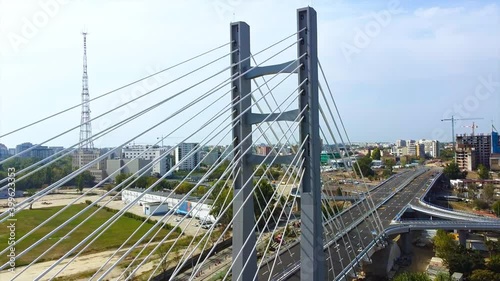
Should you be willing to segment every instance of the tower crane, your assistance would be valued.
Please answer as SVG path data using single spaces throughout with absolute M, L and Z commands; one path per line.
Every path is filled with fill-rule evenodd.
M 476 128 L 478 128 L 478 126 L 474 124 L 476 123 L 474 122 L 473 121 L 472 126 L 468 125 L 463 126 L 461 127 L 472 128 L 472 135 L 474 135 L 475 129 Z
M 454 129 L 455 123 L 456 121 L 475 120 L 481 120 L 484 118 L 455 118 L 452 114 L 451 118 L 443 119 L 440 120 L 443 121 L 451 121 L 452 134 L 453 150 L 455 158 L 455 162 L 456 161 L 456 157 L 455 138 L 455 134 Z

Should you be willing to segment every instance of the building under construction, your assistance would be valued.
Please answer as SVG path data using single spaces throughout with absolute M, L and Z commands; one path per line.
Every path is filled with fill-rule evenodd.
M 500 166 L 499 162 L 500 158 L 500 141 L 497 132 L 494 131 L 490 134 L 473 134 L 469 135 L 465 134 L 456 136 L 456 161 L 461 170 L 473 171 L 477 169 L 480 164 L 481 164 L 492 170 L 499 170 Z

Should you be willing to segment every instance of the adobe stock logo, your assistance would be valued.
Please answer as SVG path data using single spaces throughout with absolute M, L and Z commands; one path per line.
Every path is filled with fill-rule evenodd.
M 473 117 L 471 114 L 479 109 L 480 103 L 486 101 L 492 97 L 500 88 L 500 80 L 495 81 L 493 74 L 489 74 L 487 77 L 481 76 L 478 79 L 479 81 L 474 90 L 473 94 L 469 95 L 464 99 L 462 103 L 458 103 L 454 104 L 452 109 L 446 110 L 443 114 L 442 119 L 446 119 L 451 118 L 452 114 L 456 119 Z M 437 140 L 444 141 L 448 139 L 449 133 L 444 131 L 443 129 L 434 129 L 432 133 L 432 138 Z M 455 127 L 460 126 L 460 121 L 456 121 Z
M 38 3 L 38 8 L 36 12 L 31 15 L 31 17 L 23 17 L 21 20 L 22 22 L 20 30 L 16 32 L 9 32 L 7 35 L 9 41 L 15 53 L 19 52 L 22 47 L 29 43 L 29 41 L 37 36 L 39 32 L 49 24 L 50 20 L 56 16 L 59 12 L 62 6 L 67 4 L 70 2 L 67 0 L 40 0 Z
M 388 8 L 384 10 L 370 14 L 371 20 L 366 23 L 363 28 L 356 28 L 352 43 L 342 42 L 341 47 L 340 47 L 344 56 L 349 63 L 352 62 L 354 56 L 361 53 L 361 51 L 369 46 L 373 40 L 375 38 L 380 35 L 382 29 L 387 27 L 392 22 L 393 16 L 406 12 L 398 6 L 400 6 L 400 2 L 396 0 L 393 0 L 388 3 Z

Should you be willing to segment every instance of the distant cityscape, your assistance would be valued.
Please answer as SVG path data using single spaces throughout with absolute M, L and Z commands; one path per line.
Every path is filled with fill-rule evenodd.
M 205 146 L 200 149 L 200 143 L 181 143 L 175 146 L 162 146 L 146 144 L 132 144 L 121 147 L 86 150 L 77 149 L 71 153 L 73 169 L 81 168 L 107 152 L 108 156 L 87 168 L 97 182 L 113 174 L 109 179 L 114 180 L 119 173 L 133 174 L 145 167 L 150 166 L 148 174 L 155 176 L 169 176 L 173 170 L 192 170 L 201 165 L 210 166 L 215 164 L 221 159 L 226 159 L 227 154 L 231 152 L 233 146 Z M 443 144 L 436 140 L 407 140 L 399 139 L 392 143 L 358 143 L 347 147 L 322 144 L 322 165 L 337 169 L 352 165 L 352 162 L 366 155 L 371 156 L 372 151 L 377 147 L 380 151 L 381 159 L 373 159 L 372 166 L 376 168 L 382 167 L 387 158 L 393 159 L 396 166 L 418 160 L 439 158 L 443 150 L 454 151 L 451 143 Z M 483 165 L 492 171 L 500 171 L 500 140 L 497 132 L 493 130 L 490 134 L 464 134 L 456 135 L 455 149 L 456 161 L 460 169 L 464 171 L 475 171 L 479 165 Z M 16 154 L 23 158 L 31 158 L 44 159 L 56 154 L 60 155 L 66 152 L 63 146 L 37 146 L 29 142 L 18 144 L 15 148 L 7 148 L 4 144 L 0 144 L 0 159 L 5 159 Z M 297 146 L 286 146 L 280 150 L 281 145 L 272 146 L 263 144 L 253 146 L 253 154 L 260 155 L 274 155 L 279 151 L 280 155 L 290 155 L 295 153 Z M 227 159 L 232 159 L 231 154 Z M 185 157 L 185 161 L 180 161 Z

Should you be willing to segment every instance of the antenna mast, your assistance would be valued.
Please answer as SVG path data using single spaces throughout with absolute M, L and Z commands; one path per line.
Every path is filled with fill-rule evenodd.
M 83 48 L 84 52 L 83 57 L 83 66 L 82 89 L 82 104 L 81 119 L 80 134 L 80 138 L 79 151 L 88 151 L 94 149 L 92 138 L 92 132 L 90 120 L 90 101 L 88 85 L 87 63 L 86 42 L 87 31 L 82 31 L 83 39 Z

